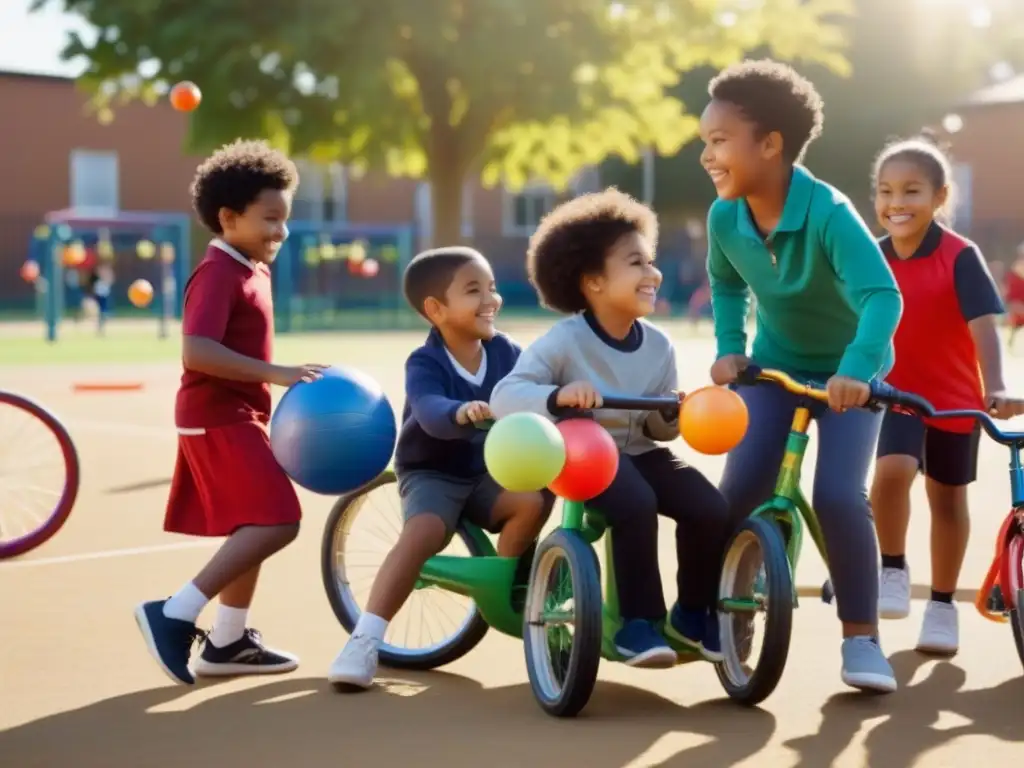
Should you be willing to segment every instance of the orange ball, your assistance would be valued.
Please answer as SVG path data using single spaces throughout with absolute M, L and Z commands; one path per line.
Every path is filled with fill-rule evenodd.
M 749 415 L 745 403 L 737 393 L 727 388 L 718 386 L 707 386 L 686 395 L 681 405 L 679 423 L 681 435 L 688 445 L 698 452 L 709 455 L 718 455 L 729 452 L 738 445 L 745 435 L 749 422 Z
M 25 261 L 20 269 L 20 275 L 23 280 L 29 283 L 34 283 L 38 278 L 40 274 L 40 268 L 38 263 L 32 260 Z
M 194 110 L 199 106 L 202 96 L 201 92 L 197 85 L 189 81 L 184 81 L 178 83 L 172 87 L 169 97 L 172 107 L 179 111 L 186 112 L 190 112 Z
M 147 280 L 141 279 L 137 279 L 128 287 L 128 298 L 133 305 L 139 308 L 147 307 L 151 302 L 153 298 L 154 292 L 152 285 Z

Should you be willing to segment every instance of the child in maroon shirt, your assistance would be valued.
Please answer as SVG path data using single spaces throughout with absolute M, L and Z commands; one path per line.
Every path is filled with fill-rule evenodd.
M 940 409 L 987 409 L 997 418 L 1010 418 L 1024 411 L 1022 401 L 1007 394 L 996 322 L 1003 309 L 999 291 L 977 246 L 934 221 L 949 201 L 951 170 L 946 154 L 927 137 L 890 144 L 881 154 L 875 166 L 875 207 L 879 222 L 889 235 L 880 242 L 903 296 L 905 310 L 894 338 L 895 364 L 887 379 L 894 386 L 923 396 Z M 979 427 L 972 419 L 922 420 L 919 416 L 891 411 L 885 415 L 877 448 L 877 462 L 871 498 L 882 558 L 879 613 L 885 619 L 905 618 L 910 612 L 911 582 L 905 556 L 911 486 L 918 472 L 924 473 L 931 512 L 932 589 L 916 649 L 923 652 L 953 655 L 959 646 L 958 617 L 953 599 L 970 532 L 966 487 L 976 479 Z
M 299 179 L 294 164 L 264 143 L 238 141 L 221 149 L 199 167 L 192 187 L 193 205 L 203 224 L 216 236 L 185 288 L 183 327 L 183 373 L 174 415 L 179 434 L 177 459 L 165 517 L 165 531 L 199 536 L 228 537 L 224 544 L 197 576 L 169 599 L 143 603 L 136 608 L 135 617 L 151 654 L 174 681 L 195 683 L 188 665 L 192 644 L 198 638 L 205 640 L 195 674 L 214 676 L 292 671 L 299 664 L 295 656 L 265 648 L 258 632 L 245 626 L 261 563 L 296 538 L 301 514 L 297 494 L 272 454 L 267 428 L 271 407 L 270 384 L 285 386 L 318 378 L 323 365 L 284 367 L 272 364 L 273 313 L 269 266 L 286 237 L 292 197 Z M 202 609 L 217 595 L 220 603 L 212 632 L 207 637 L 195 627 Z

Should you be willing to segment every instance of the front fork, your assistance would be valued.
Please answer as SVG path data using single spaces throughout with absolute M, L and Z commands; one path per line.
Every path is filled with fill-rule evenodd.
M 984 618 L 997 622 L 1005 622 L 1009 611 L 1015 608 L 1020 611 L 1023 606 L 1017 605 L 1017 596 L 1023 587 L 1021 570 L 1024 557 L 1024 505 L 1016 505 L 1008 514 L 1001 525 L 996 541 L 995 553 L 984 581 L 975 598 L 975 607 Z

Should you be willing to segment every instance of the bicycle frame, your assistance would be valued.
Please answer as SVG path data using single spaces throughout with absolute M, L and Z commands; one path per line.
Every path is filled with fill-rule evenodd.
M 795 582 L 795 572 L 802 550 L 805 528 L 827 567 L 828 561 L 822 529 L 816 513 L 803 494 L 800 485 L 802 466 L 809 440 L 808 430 L 812 416 L 812 404 L 827 404 L 827 394 L 823 389 L 807 384 L 803 384 L 781 371 L 751 368 L 750 372 L 741 378 L 741 383 L 749 384 L 772 383 L 800 398 L 793 415 L 789 434 L 772 497 L 754 510 L 751 517 L 759 517 L 775 524 L 783 535 L 794 588 L 793 605 L 799 604 Z
M 1019 610 L 1018 598 L 1024 585 L 1023 561 L 1024 557 L 1024 466 L 1021 459 L 1021 451 L 1024 447 L 1024 432 L 1008 432 L 1001 430 L 988 412 L 977 410 L 958 410 L 938 411 L 925 399 L 912 393 L 902 392 L 882 382 L 873 382 L 872 387 L 872 400 L 876 403 L 885 404 L 909 411 L 921 417 L 934 419 L 955 418 L 969 418 L 975 420 L 992 439 L 1010 450 L 1009 476 L 1011 495 L 1011 509 L 1001 525 L 996 541 L 996 552 L 985 579 L 975 598 L 975 607 L 984 618 L 999 622 L 1006 621 L 1009 610 Z
M 1007 612 L 1015 607 L 1018 611 L 1023 607 L 1017 604 L 1019 591 L 1024 588 L 1024 575 L 1021 570 L 1024 559 L 1024 468 L 1021 458 L 1022 443 L 1016 442 L 1007 446 L 1010 451 L 1009 471 L 1011 492 L 1011 509 L 1001 524 L 996 540 L 995 552 L 985 579 L 976 594 L 974 603 L 977 611 L 985 618 L 995 622 L 1004 623 L 1008 621 Z

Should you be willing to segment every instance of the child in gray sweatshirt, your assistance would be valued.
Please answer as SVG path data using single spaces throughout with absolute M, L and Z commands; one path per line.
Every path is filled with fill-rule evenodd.
M 544 305 L 568 315 L 522 353 L 512 372 L 494 387 L 490 403 L 495 418 L 519 411 L 530 411 L 553 418 L 570 415 L 573 409 L 600 408 L 603 395 L 646 396 L 673 394 L 678 386 L 674 349 L 666 334 L 641 318 L 653 313 L 662 275 L 653 265 L 658 228 L 654 212 L 628 196 L 612 189 L 579 197 L 560 206 L 545 218 L 529 243 L 528 271 Z M 664 630 L 714 662 L 722 659 L 716 611 L 718 577 L 730 529 L 725 501 L 713 484 L 660 443 L 678 437 L 677 414 L 600 410 L 595 416 L 612 435 L 621 452 L 618 472 L 610 487 L 586 505 L 604 516 L 613 531 L 612 548 L 623 626 L 614 639 L 618 650 L 633 666 L 667 666 L 677 658 L 658 627 L 668 614 Z M 657 539 L 659 513 L 676 521 L 678 600 L 668 613 L 661 586 Z

